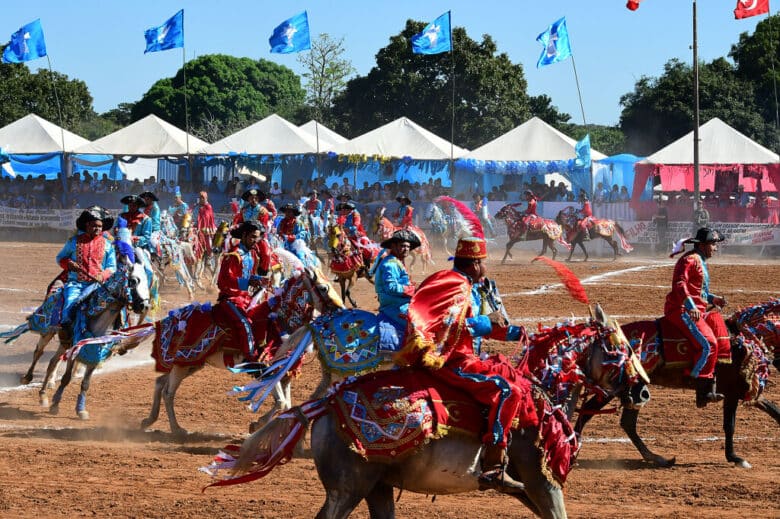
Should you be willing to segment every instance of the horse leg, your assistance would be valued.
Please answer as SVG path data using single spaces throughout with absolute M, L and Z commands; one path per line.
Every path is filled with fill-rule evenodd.
M 52 402 L 48 412 L 56 416 L 59 412 L 59 404 L 65 389 L 71 380 L 75 363 L 75 357 L 68 359 L 65 372 L 61 380 L 58 388 L 52 397 Z
M 541 463 L 542 456 L 536 444 L 536 431 L 529 429 L 520 429 L 513 432 L 512 442 L 509 447 L 510 464 L 508 468 L 511 475 L 523 483 L 525 487 L 525 492 L 513 495 L 521 502 L 529 508 L 535 515 L 547 519 L 561 519 L 567 516 L 564 502 L 562 489 L 550 482 L 545 475 Z
M 659 455 L 654 454 L 645 444 L 637 432 L 637 421 L 639 413 L 639 409 L 634 409 L 624 408 L 621 417 L 620 423 L 621 427 L 626 433 L 645 461 L 652 463 L 660 467 L 672 467 L 676 462 L 676 458 L 667 459 Z
M 365 499 L 368 507 L 370 519 L 395 519 L 393 495 L 393 487 L 383 482 L 378 482 Z
M 746 460 L 736 455 L 734 448 L 734 438 L 736 413 L 739 401 L 737 397 L 729 393 L 723 403 L 723 428 L 725 435 L 725 453 L 727 461 L 732 463 L 741 468 L 752 468 L 752 465 Z
M 506 262 L 507 257 L 512 258 L 512 254 L 511 256 L 510 251 L 511 247 L 517 242 L 513 240 L 514 241 L 509 241 L 506 246 L 505 254 L 501 260 L 501 264 L 505 264 Z
M 570 254 L 566 260 L 568 262 L 570 262 L 572 258 L 572 257 L 578 243 L 576 241 L 571 244 Z M 581 242 L 579 242 L 580 246 L 581 244 Z
M 579 242 L 579 246 L 580 246 L 584 254 L 584 262 L 587 262 L 589 258 L 589 256 L 583 240 L 580 240 Z
M 50 332 L 40 336 L 34 351 L 32 362 L 26 374 L 21 379 L 21 385 L 28 385 L 32 380 L 35 367 L 43 353 L 46 346 L 51 340 L 53 337 L 55 332 Z
M 162 392 L 167 384 L 168 378 L 168 372 L 157 377 L 155 381 L 155 385 L 153 395 L 153 400 L 149 416 L 141 421 L 141 429 L 146 429 L 156 422 L 159 416 Z
M 50 360 L 39 392 L 39 402 L 42 407 L 49 408 L 49 400 L 47 394 L 46 395 L 47 390 L 53 388 L 55 382 L 57 369 L 60 363 L 62 354 L 65 352 L 65 348 L 61 343 L 58 349 Z
M 91 383 L 91 378 L 96 366 L 87 366 L 82 381 L 79 395 L 77 396 L 76 409 L 76 413 L 81 420 L 89 420 L 89 414 L 86 408 L 86 395 Z
M 619 252 L 618 245 L 617 241 L 610 237 L 609 238 L 605 238 L 613 249 L 613 261 L 616 261 L 619 255 Z
M 167 383 L 163 390 L 162 395 L 169 421 L 171 432 L 176 436 L 185 436 L 189 433 L 178 424 L 175 414 L 174 404 L 175 400 L 175 395 L 181 382 L 190 375 L 202 368 L 202 366 L 195 366 L 191 367 L 185 366 L 177 366 L 175 365 L 169 374 Z
M 351 289 L 354 283 L 355 275 L 354 272 L 346 281 L 346 289 L 345 291 L 347 300 L 349 301 L 353 308 L 357 308 L 357 304 L 352 297 L 351 293 Z M 343 301 L 343 294 L 342 299 Z

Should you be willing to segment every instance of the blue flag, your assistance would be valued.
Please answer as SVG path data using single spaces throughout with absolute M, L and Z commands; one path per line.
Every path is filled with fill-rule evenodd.
M 545 47 L 537 63 L 537 68 L 562 61 L 571 56 L 571 50 L 565 17 L 562 17 L 547 28 L 547 30 L 539 35 L 536 39 Z
M 10 41 L 3 52 L 2 59 L 2 63 L 20 63 L 36 59 L 47 55 L 43 31 L 41 26 L 40 19 L 36 20 L 20 28 L 18 31 L 11 35 Z
M 146 49 L 144 53 L 161 51 L 176 48 L 180 48 L 184 46 L 184 38 L 183 9 L 182 9 L 162 25 L 158 27 L 153 27 L 145 31 Z
M 271 53 L 292 53 L 307 50 L 311 48 L 310 36 L 307 12 L 305 11 L 283 22 L 275 28 L 269 39 L 269 43 L 271 47 Z
M 423 31 L 411 38 L 412 50 L 414 54 L 435 54 L 452 51 L 451 37 L 450 10 L 440 16 L 424 28 Z
M 589 134 L 585 134 L 587 135 L 580 141 L 576 143 L 575 148 L 576 157 L 575 160 L 575 166 L 583 168 L 589 168 L 591 165 L 591 151 Z

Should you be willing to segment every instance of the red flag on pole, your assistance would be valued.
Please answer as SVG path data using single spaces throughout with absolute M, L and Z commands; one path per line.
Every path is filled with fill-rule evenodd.
M 769 13 L 769 0 L 738 0 L 737 5 L 734 11 L 735 19 L 742 19 L 758 15 Z

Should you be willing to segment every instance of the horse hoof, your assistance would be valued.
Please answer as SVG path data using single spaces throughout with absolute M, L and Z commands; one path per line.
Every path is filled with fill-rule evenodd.
M 20 378 L 20 381 L 21 385 L 28 385 L 32 380 L 32 376 L 25 375 Z
M 730 460 L 736 467 L 746 469 L 752 469 L 752 466 L 747 460 L 740 458 L 737 457 L 731 460 Z
M 50 407 L 50 403 L 47 395 L 45 394 L 40 394 L 39 396 L 39 400 L 40 406 L 44 408 L 48 408 Z
M 146 429 L 150 427 L 154 422 L 155 421 L 148 418 L 146 418 L 142 420 L 141 425 L 141 429 Z
M 90 416 L 88 411 L 84 410 L 77 412 L 77 415 L 80 420 L 89 420 Z
M 171 432 L 174 437 L 181 438 L 187 437 L 189 433 L 186 429 L 180 427 L 175 429 L 174 430 L 173 428 Z
M 49 414 L 54 415 L 58 415 L 59 413 L 59 406 L 58 404 L 54 404 L 49 407 Z

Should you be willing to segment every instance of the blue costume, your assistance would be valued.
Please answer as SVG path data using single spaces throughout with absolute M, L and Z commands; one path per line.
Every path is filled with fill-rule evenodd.
M 169 207 L 169 213 L 172 217 L 177 227 L 181 227 L 184 216 L 188 211 L 189 207 L 187 203 L 181 200 L 181 203 L 173 205 Z
M 161 212 L 158 204 L 156 201 L 152 201 L 150 205 L 145 208 L 145 212 L 149 217 L 151 221 L 151 232 L 161 231 Z
M 349 236 L 353 238 L 357 238 L 365 235 L 365 231 L 363 230 L 360 213 L 356 209 L 349 212 L 346 216 L 344 222 L 344 228 Z
M 133 238 L 133 245 L 147 250 L 152 251 L 151 239 L 152 229 L 152 219 L 139 209 L 135 214 L 130 214 L 129 211 L 119 215 L 128 222 L 128 227 L 131 229 Z
M 375 288 L 380 305 L 378 316 L 378 323 L 380 338 L 380 349 L 384 350 L 397 351 L 400 347 L 406 331 L 409 302 L 414 292 L 414 288 L 404 265 L 396 256 L 389 254 L 380 254 L 372 269 L 372 273 L 375 277 Z

